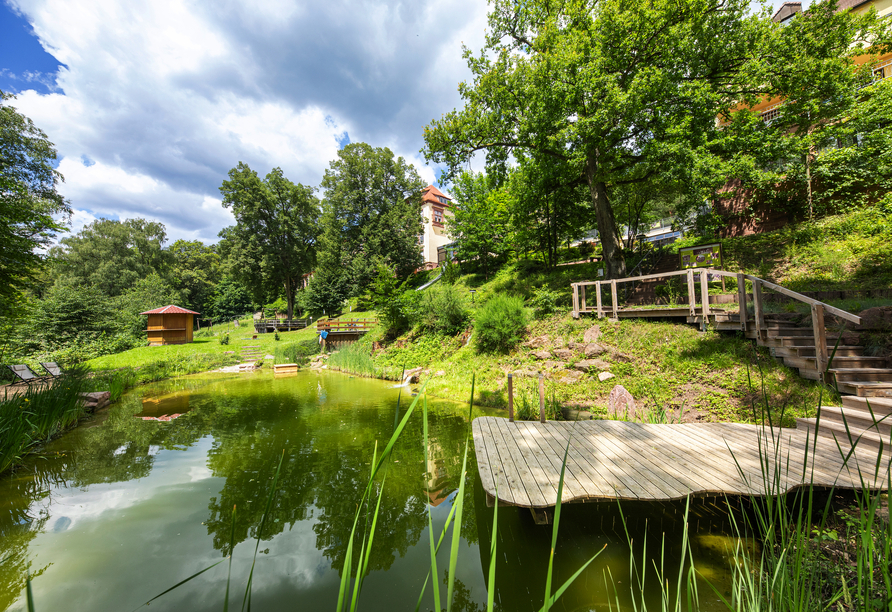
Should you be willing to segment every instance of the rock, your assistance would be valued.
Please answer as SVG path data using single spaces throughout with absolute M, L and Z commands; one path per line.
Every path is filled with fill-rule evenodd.
M 577 362 L 574 366 L 575 369 L 581 372 L 587 372 L 592 369 L 601 370 L 607 370 L 611 366 L 606 362 L 597 358 L 593 360 L 586 359 Z
M 89 392 L 81 393 L 80 395 L 83 407 L 88 412 L 94 412 L 102 409 L 108 406 L 110 402 L 110 392 L 106 391 L 100 392 Z
M 546 347 L 550 343 L 550 339 L 548 335 L 545 335 L 532 338 L 525 344 L 531 348 L 541 348 Z
M 892 307 L 888 306 L 876 307 L 865 310 L 860 313 L 861 323 L 856 329 L 861 330 L 869 330 L 892 331 Z
M 583 339 L 586 344 L 596 343 L 600 337 L 601 333 L 600 326 L 596 325 L 587 330 L 584 334 Z
M 554 343 L 554 347 L 557 348 L 562 348 L 564 345 L 564 339 L 561 337 L 559 337 L 555 339 Z
M 573 355 L 573 351 L 569 349 L 563 348 L 558 348 L 553 351 L 554 355 L 559 359 L 566 361 L 572 360 Z
M 607 352 L 607 348 L 599 344 L 595 343 L 590 343 L 585 346 L 584 353 L 585 357 L 589 358 L 597 356 Z
M 615 375 L 609 372 L 601 372 L 598 376 L 599 381 L 603 382 L 610 379 L 615 377 Z
M 572 350 L 580 352 L 584 351 L 585 345 L 584 343 L 583 343 L 572 342 L 568 343 L 568 348 Z
M 267 354 L 264 358 L 264 359 L 269 360 L 275 359 L 274 355 Z
M 579 410 L 565 407 L 561 409 L 565 420 L 569 421 L 586 420 L 590 420 L 593 418 L 593 414 L 589 411 Z
M 514 372 L 514 376 L 517 377 L 530 378 L 534 378 L 538 377 L 538 371 L 528 368 L 520 370 Z
M 233 354 L 236 352 L 234 351 L 224 351 L 224 354 Z
M 438 370 L 435 374 L 435 376 L 443 376 L 445 375 L 445 371 L 441 370 Z
M 566 384 L 570 384 L 578 382 L 584 375 L 582 372 L 574 370 L 568 370 L 558 374 L 555 378 L 561 383 Z
M 547 350 L 543 350 L 532 353 L 533 357 L 539 360 L 547 360 L 552 357 L 551 352 Z
M 632 361 L 631 357 L 623 353 L 615 351 L 611 353 L 611 358 L 615 361 L 623 362 L 624 363 L 628 363 Z
M 412 369 L 404 371 L 403 376 L 403 383 L 419 383 L 419 377 L 423 370 L 423 367 L 417 367 Z
M 611 391 L 608 397 L 608 414 L 615 416 L 622 416 L 625 418 L 634 418 L 636 415 L 636 404 L 634 399 L 630 392 L 620 385 L 616 385 Z
M 543 369 L 561 369 L 565 367 L 566 363 L 562 361 L 554 361 L 550 360 L 543 363 Z

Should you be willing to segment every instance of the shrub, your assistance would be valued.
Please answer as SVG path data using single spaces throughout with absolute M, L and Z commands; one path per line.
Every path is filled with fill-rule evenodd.
M 535 318 L 540 319 L 552 314 L 558 309 L 563 297 L 559 292 L 552 290 L 545 286 L 533 290 L 532 295 L 529 299 L 529 306 L 533 309 Z
M 523 306 L 523 300 L 519 297 L 503 295 L 497 295 L 485 303 L 477 312 L 475 325 L 476 343 L 477 349 L 481 352 L 491 353 L 496 352 L 506 352 L 516 345 L 521 339 L 528 320 L 527 313 Z
M 220 345 L 228 345 L 230 342 L 230 337 L 228 333 L 224 333 L 220 336 L 219 341 Z
M 460 278 L 461 274 L 460 265 L 456 262 L 452 261 L 445 266 L 443 270 L 441 281 L 446 284 L 453 285 Z
M 296 363 L 300 365 L 305 365 L 309 360 L 310 356 L 314 355 L 320 352 L 321 346 L 317 338 L 297 342 L 293 342 L 276 348 L 274 352 L 276 363 Z
M 446 334 L 455 334 L 463 328 L 468 318 L 468 313 L 463 299 L 458 289 L 450 285 L 442 285 L 428 290 L 421 300 L 419 311 L 419 322 L 425 329 Z

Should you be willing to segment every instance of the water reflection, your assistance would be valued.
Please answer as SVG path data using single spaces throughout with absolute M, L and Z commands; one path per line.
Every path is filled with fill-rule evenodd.
M 186 577 L 232 553 L 234 577 L 242 589 L 253 559 L 253 539 L 261 540 L 253 597 L 257 609 L 289 609 L 299 602 L 316 609 L 333 609 L 355 510 L 366 483 L 376 441 L 380 448 L 393 431 L 398 390 L 380 381 L 353 379 L 334 373 L 316 372 L 280 379 L 268 374 L 196 376 L 147 386 L 128 394 L 105 414 L 56 441 L 18 472 L 0 481 L 0 609 L 22 609 L 21 589 L 26 568 L 30 566 L 39 610 L 65 607 L 76 593 L 79 608 L 95 610 L 131 609 Z M 367 610 L 413 609 L 429 566 L 428 511 L 439 535 L 459 488 L 461 457 L 468 434 L 467 407 L 447 402 L 429 402 L 429 455 L 425 457 L 420 413 L 410 420 L 389 464 L 361 607 Z M 604 573 L 609 569 L 626 585 L 630 561 L 629 548 L 614 505 L 566 506 L 554 580 L 558 585 L 606 543 L 608 549 L 565 596 L 565 609 L 595 609 L 615 595 L 604 589 Z M 541 607 L 551 530 L 533 524 L 528 512 L 507 508 L 499 514 L 497 601 L 501 610 L 523 610 Z M 487 507 L 471 451 L 456 582 L 455 609 L 473 611 L 486 607 L 485 579 L 492 529 L 492 509 Z M 152 609 L 217 610 L 222 603 L 226 570 L 210 572 L 152 604 Z M 679 532 L 678 510 L 667 506 L 640 510 L 629 531 L 637 545 L 648 533 L 647 554 L 660 550 L 660 532 Z M 722 581 L 727 570 L 720 525 L 711 530 L 719 539 L 695 541 L 711 575 Z M 282 471 L 262 534 L 259 530 L 275 468 L 284 452 Z M 679 538 L 667 540 L 667 561 L 680 558 Z M 720 522 L 721 514 L 702 509 L 694 518 Z M 449 547 L 444 546 L 438 564 L 444 581 Z M 144 421 L 136 416 L 162 417 L 181 414 L 170 422 Z M 423 609 L 433 604 L 429 586 Z

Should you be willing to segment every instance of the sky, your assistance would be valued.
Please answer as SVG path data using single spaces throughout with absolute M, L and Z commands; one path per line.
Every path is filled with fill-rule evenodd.
M 325 170 L 343 145 L 355 141 L 388 148 L 414 165 L 421 178 L 434 185 L 440 169 L 426 165 L 421 154 L 423 126 L 462 104 L 456 86 L 471 75 L 461 55 L 462 43 L 477 51 L 484 45 L 487 5 L 484 0 L 338 0 L 316 1 L 262 0 L 255 2 L 168 0 L 0 0 L 0 89 L 18 97 L 10 103 L 42 129 L 56 146 L 64 182 L 60 189 L 73 208 L 72 233 L 99 217 L 122 219 L 141 217 L 165 223 L 169 238 L 216 242 L 218 231 L 234 222 L 231 213 L 222 207 L 219 189 L 229 170 L 242 160 L 263 177 L 276 166 L 292 181 L 318 187 Z

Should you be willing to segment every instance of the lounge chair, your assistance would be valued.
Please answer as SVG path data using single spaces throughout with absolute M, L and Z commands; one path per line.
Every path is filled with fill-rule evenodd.
M 31 384 L 37 382 L 41 382 L 45 381 L 47 377 L 38 377 L 26 364 L 21 364 L 17 365 L 13 365 L 7 366 L 18 380 L 12 384 L 14 385 L 19 384 Z
M 61 377 L 63 373 L 61 369 L 56 362 L 40 362 L 40 365 L 49 373 L 52 378 L 56 378 Z

